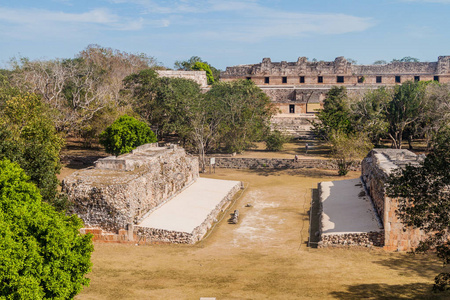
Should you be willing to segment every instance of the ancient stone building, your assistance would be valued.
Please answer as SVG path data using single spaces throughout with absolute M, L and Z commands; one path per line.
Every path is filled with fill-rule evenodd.
M 147 239 L 154 241 L 177 243 L 194 243 L 203 237 L 223 207 L 230 203 L 231 199 L 241 186 L 240 182 L 210 179 L 205 183 L 205 179 L 199 180 L 198 159 L 185 153 L 184 149 L 171 145 L 167 147 L 158 147 L 156 143 L 141 146 L 129 153 L 117 157 L 113 156 L 101 159 L 96 162 L 94 167 L 78 171 L 65 178 L 62 185 L 62 191 L 68 195 L 72 212 L 76 214 L 84 221 L 85 227 L 84 232 L 92 232 L 97 240 L 128 241 Z M 176 198 L 183 205 L 181 213 L 175 206 L 164 219 L 163 226 L 147 226 L 148 220 L 164 206 L 172 205 Z M 189 199 L 179 199 L 181 194 L 195 187 L 199 194 Z M 215 193 L 206 200 L 201 197 L 209 193 L 201 188 L 205 186 L 209 188 L 213 187 Z M 193 208 L 193 214 L 187 216 L 183 213 Z M 189 226 L 185 226 L 183 218 L 187 219 Z M 202 210 L 199 215 L 198 210 Z
M 192 80 L 199 84 L 202 88 L 206 88 L 208 86 L 207 81 L 206 71 L 193 71 L 171 70 L 156 70 L 156 71 L 160 77 L 178 78 L 182 78 Z
M 228 67 L 221 74 L 221 81 L 228 81 L 238 79 L 252 80 L 270 97 L 280 110 L 280 115 L 272 120 L 288 131 L 294 132 L 308 129 L 307 115 L 313 115 L 320 108 L 328 90 L 333 86 L 346 86 L 350 95 L 363 93 L 368 89 L 374 89 L 381 86 L 400 84 L 409 80 L 423 81 L 433 80 L 445 83 L 450 82 L 450 56 L 440 56 L 437 62 L 394 62 L 382 65 L 354 65 L 342 57 L 337 57 L 334 61 L 328 62 L 321 61 L 317 62 L 308 61 L 305 57 L 301 57 L 295 62 L 272 62 L 270 58 L 264 58 L 260 64 L 241 65 Z M 291 118 L 297 115 L 296 120 Z
M 388 149 L 373 149 L 362 162 L 361 167 L 362 179 L 367 189 L 384 228 L 384 249 L 389 250 L 407 251 L 417 246 L 422 236 L 422 232 L 418 229 L 406 228 L 397 217 L 396 212 L 398 205 L 398 200 L 386 196 L 386 183 L 389 176 L 396 169 L 401 168 L 408 164 L 416 165 L 422 157 L 415 154 L 408 150 Z

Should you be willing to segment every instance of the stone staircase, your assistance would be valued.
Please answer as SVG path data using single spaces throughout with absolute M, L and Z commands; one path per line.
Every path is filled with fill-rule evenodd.
M 311 114 L 279 114 L 271 118 L 273 119 L 271 120 L 272 124 L 272 129 L 276 129 L 290 136 L 297 138 L 312 138 L 312 133 L 311 131 L 312 127 L 311 122 L 316 119 L 315 115 Z

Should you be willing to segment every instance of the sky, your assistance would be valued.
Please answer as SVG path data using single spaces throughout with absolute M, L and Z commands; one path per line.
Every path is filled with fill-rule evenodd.
M 38 59 L 73 58 L 91 43 L 135 54 L 143 53 L 153 57 L 165 67 L 173 68 L 175 60 L 186 60 L 193 56 L 199 56 L 213 66 L 223 70 L 228 66 L 259 63 L 265 57 L 269 57 L 274 61 L 294 61 L 303 56 L 312 59 L 331 61 L 340 56 L 356 60 L 358 64 L 371 64 L 377 60 L 389 61 L 407 56 L 415 57 L 423 61 L 437 61 L 438 56 L 450 55 L 450 0 L 308 0 L 168 0 L 164 1 L 152 0 L 0 0 L 0 68 L 7 68 L 12 57 L 26 57 L 33 60 Z

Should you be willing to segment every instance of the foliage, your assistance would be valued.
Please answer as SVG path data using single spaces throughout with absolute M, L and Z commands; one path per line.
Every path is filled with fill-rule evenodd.
M 415 228 L 419 228 L 425 232 L 427 238 L 421 241 L 416 251 L 418 252 L 435 251 L 439 259 L 443 261 L 444 265 L 450 263 L 450 244 L 448 237 L 450 230 L 450 154 L 450 128 L 443 128 L 436 137 L 434 148 L 418 166 L 409 165 L 404 168 L 397 171 L 390 176 L 387 189 L 387 194 L 391 197 L 398 198 L 399 203 L 398 212 L 399 217 L 406 226 L 411 226 Z
M 266 150 L 273 151 L 278 151 L 282 150 L 284 144 L 287 140 L 287 137 L 283 135 L 280 131 L 276 130 L 274 130 L 266 137 L 265 142 L 266 146 Z
M 332 155 L 338 166 L 338 174 L 342 176 L 346 175 L 350 169 L 352 165 L 360 161 L 370 150 L 373 146 L 370 142 L 367 136 L 363 133 L 355 133 L 347 134 L 340 131 L 333 131 L 330 137 L 330 141 L 331 145 Z
M 329 140 L 333 132 L 339 131 L 345 134 L 348 134 L 354 131 L 354 127 L 352 122 L 352 118 L 347 95 L 347 91 L 345 87 L 332 87 L 329 91 L 325 100 L 323 109 L 318 112 L 317 117 L 320 122 L 313 122 L 313 131 L 320 139 Z
M 230 82 L 218 82 L 207 92 L 206 97 L 207 101 L 214 103 L 216 108 L 222 115 L 222 120 L 220 126 L 220 132 L 221 140 L 227 152 L 241 152 L 252 146 L 252 142 L 262 139 L 269 131 L 270 119 L 275 112 L 275 108 L 266 94 L 251 81 L 245 80 L 237 80 Z
M 83 225 L 81 220 L 75 216 L 66 216 L 55 211 L 53 207 L 41 201 L 41 196 L 36 186 L 28 181 L 29 177 L 25 173 L 18 165 L 7 160 L 1 160 L 0 165 L 0 299 L 67 299 L 72 298 L 81 291 L 83 286 L 88 286 L 90 280 L 84 276 L 90 271 L 91 266 L 90 257 L 93 250 L 91 235 L 80 235 L 79 230 Z
M 49 118 L 50 111 L 46 105 L 42 103 L 41 98 L 34 94 L 25 93 L 21 92 L 16 89 L 0 89 L 0 159 L 7 158 L 19 164 L 31 179 L 39 188 L 44 200 L 54 204 L 57 199 L 57 187 L 59 182 L 55 174 L 58 174 L 61 167 L 59 157 L 60 150 L 63 144 L 63 140 L 56 132 L 53 121 Z
M 377 65 L 387 64 L 387 61 L 383 60 L 377 60 L 372 64 Z
M 382 87 L 378 89 L 367 91 L 361 99 L 352 105 L 352 112 L 355 124 L 355 128 L 357 132 L 366 132 L 368 135 L 372 143 L 376 144 L 380 144 L 380 139 L 386 135 L 388 128 L 388 124 L 386 120 L 386 109 L 387 105 L 392 98 L 391 90 Z
M 425 114 L 425 90 L 427 83 L 425 82 L 415 82 L 409 81 L 395 87 L 394 93 L 392 98 L 387 105 L 386 114 L 386 120 L 389 124 L 388 131 L 388 135 L 392 142 L 393 148 L 401 149 L 402 145 L 401 145 L 404 135 L 409 139 L 411 139 L 416 130 L 415 126 L 421 121 L 421 119 Z
M 116 155 L 127 153 L 139 146 L 148 143 L 153 143 L 157 141 L 156 136 L 146 123 L 139 121 L 132 117 L 125 115 L 118 119 L 110 126 L 105 129 L 100 135 L 100 142 L 105 148 L 106 152 Z
M 209 65 L 205 63 L 201 62 L 197 62 L 192 66 L 192 70 L 202 70 L 206 72 L 207 79 L 208 85 L 212 85 L 214 82 L 214 77 L 211 70 Z
M 400 59 L 393 59 L 392 62 L 419 62 L 420 60 L 416 58 L 408 56 L 407 56 L 405 57 L 404 57 Z
M 123 78 L 130 74 L 157 64 L 154 59 L 141 54 L 136 55 L 94 45 L 90 45 L 78 54 L 75 59 L 31 60 L 24 58 L 12 61 L 13 72 L 11 76 L 13 85 L 22 89 L 41 95 L 44 102 L 52 108 L 50 116 L 53 120 L 58 131 L 76 135 L 85 128 L 89 126 L 92 119 L 99 115 L 102 110 L 114 108 L 118 110 L 125 105 L 120 96 L 120 91 L 123 87 Z
M 208 65 L 210 69 L 215 82 L 219 81 L 220 75 L 220 70 L 215 68 L 207 62 L 202 60 L 199 56 L 193 56 L 189 59 L 184 61 L 175 61 L 174 65 L 175 69 L 180 70 L 186 70 L 184 71 L 192 70 L 194 65 L 198 62 L 204 63 Z

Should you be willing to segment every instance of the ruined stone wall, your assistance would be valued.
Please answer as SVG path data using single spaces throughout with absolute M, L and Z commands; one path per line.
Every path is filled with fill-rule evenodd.
M 234 196 L 241 188 L 241 184 L 236 184 L 222 200 L 208 215 L 205 220 L 190 233 L 151 228 L 136 226 L 134 227 L 134 231 L 139 238 L 145 238 L 146 241 L 151 243 L 154 242 L 185 244 L 193 244 L 201 240 L 205 236 L 207 232 L 217 220 L 217 216 L 226 209 L 231 202 Z
M 365 247 L 375 246 L 380 247 L 384 246 L 384 231 L 379 231 L 375 232 L 371 231 L 371 232 L 358 233 L 338 234 L 329 234 L 321 236 L 321 240 L 318 245 L 319 248 L 330 247 L 356 246 Z
M 163 77 L 176 78 L 182 78 L 192 80 L 199 84 L 202 87 L 207 87 L 207 80 L 206 71 L 184 71 L 164 70 L 156 70 L 159 76 Z
M 215 158 L 216 167 L 220 168 L 243 169 L 289 169 L 310 168 L 314 168 L 336 170 L 338 169 L 336 163 L 331 160 L 323 159 L 300 159 L 296 162 L 292 159 L 270 158 L 242 158 L 220 157 Z M 359 170 L 359 162 L 352 166 L 351 170 Z M 206 161 L 209 163 L 209 160 Z
M 387 180 L 392 171 L 402 167 L 408 164 L 416 164 L 420 158 L 413 153 L 407 150 L 387 149 L 373 149 L 362 162 L 361 167 L 362 179 L 371 197 L 382 222 L 384 227 L 384 247 L 388 250 L 408 251 L 417 246 L 423 235 L 420 230 L 406 227 L 402 224 L 396 213 L 398 206 L 398 200 L 386 196 L 386 190 L 385 188 Z
M 85 223 L 86 227 L 99 227 L 116 233 L 119 229 L 126 228 L 128 224 L 133 224 L 145 214 L 169 199 L 198 178 L 198 158 L 186 155 L 184 150 L 175 146 L 170 149 L 163 147 L 157 147 L 145 149 L 138 149 L 129 154 L 122 155 L 116 158 L 110 157 L 103 159 L 96 163 L 98 167 L 78 171 L 64 179 L 61 190 L 67 194 L 72 205 L 72 212 L 77 214 Z

